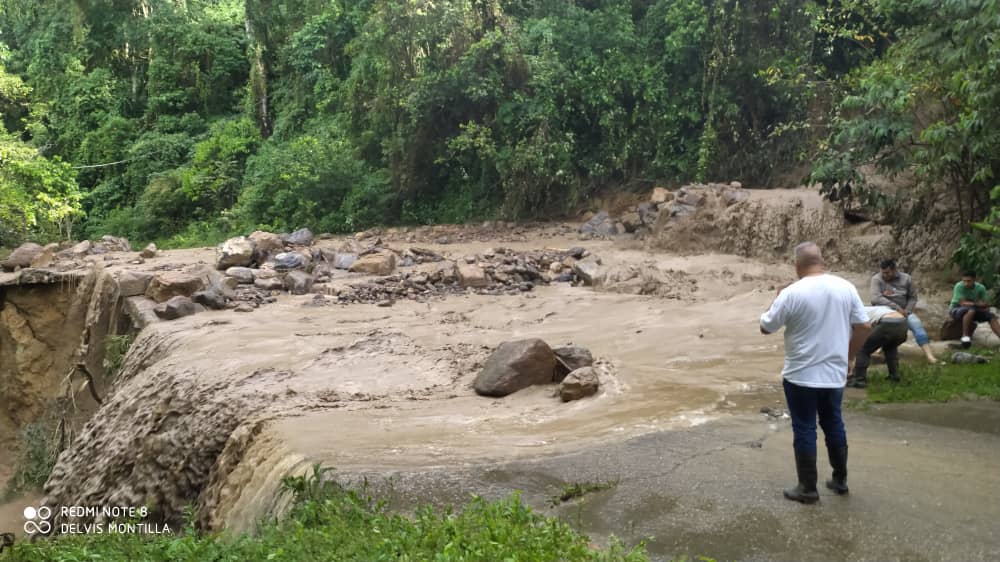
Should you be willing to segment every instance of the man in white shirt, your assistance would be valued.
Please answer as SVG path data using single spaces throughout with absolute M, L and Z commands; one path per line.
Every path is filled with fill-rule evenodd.
M 785 362 L 782 373 L 784 390 L 793 428 L 793 441 L 798 479 L 798 485 L 783 492 L 786 498 L 804 503 L 818 502 L 816 429 L 817 415 L 824 434 L 830 463 L 833 469 L 833 478 L 826 483 L 827 487 L 839 494 L 847 494 L 847 440 L 841 413 L 841 405 L 849 364 L 871 331 L 864 305 L 856 289 L 850 282 L 827 273 L 820 249 L 815 243 L 807 242 L 795 247 L 795 264 L 798 280 L 781 290 L 769 309 L 760 318 L 760 331 L 765 334 L 772 334 L 784 327 Z

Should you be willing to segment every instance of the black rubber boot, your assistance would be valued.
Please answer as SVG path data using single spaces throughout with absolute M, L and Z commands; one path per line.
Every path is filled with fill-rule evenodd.
M 843 447 L 828 448 L 828 455 L 830 464 L 833 469 L 832 479 L 826 481 L 826 487 L 839 495 L 844 495 L 849 493 L 849 489 L 847 483 L 847 467 L 848 449 L 845 444 Z
M 816 455 L 807 455 L 796 450 L 795 454 L 796 468 L 798 479 L 798 483 L 795 487 L 784 490 L 784 495 L 787 499 L 807 504 L 816 503 L 819 499 L 819 495 L 816 488 L 817 476 Z

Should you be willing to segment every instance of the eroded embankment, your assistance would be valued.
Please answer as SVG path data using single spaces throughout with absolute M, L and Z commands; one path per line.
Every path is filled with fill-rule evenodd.
M 123 317 L 115 280 L 100 268 L 87 271 L 60 272 L 27 269 L 14 274 L 1 274 L 0 283 L 0 443 L 15 451 L 14 440 L 19 429 L 44 417 L 64 421 L 60 425 L 61 438 L 68 440 L 76 423 L 97 408 L 97 398 L 107 393 L 104 360 L 106 337 L 128 329 L 128 323 Z

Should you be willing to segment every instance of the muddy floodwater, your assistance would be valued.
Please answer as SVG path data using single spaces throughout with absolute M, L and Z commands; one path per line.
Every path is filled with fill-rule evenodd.
M 728 560 L 937 560 L 950 553 L 965 561 L 1000 559 L 995 523 L 1000 517 L 993 496 L 1000 488 L 1000 417 L 996 402 L 880 408 L 848 416 L 853 492 L 851 498 L 824 497 L 820 506 L 805 507 L 780 500 L 780 488 L 792 482 L 791 438 L 780 391 L 782 338 L 759 334 L 757 319 L 774 297 L 775 288 L 793 280 L 793 269 L 781 260 L 753 259 L 723 253 L 677 254 L 609 241 L 550 235 L 542 239 L 504 240 L 512 252 L 585 246 L 618 281 L 598 288 L 556 282 L 508 295 L 464 294 L 387 303 L 342 305 L 318 295 L 284 295 L 250 313 L 210 311 L 145 327 L 136 338 L 112 391 L 60 461 L 45 490 L 44 502 L 54 505 L 155 505 L 163 519 L 174 521 L 195 504 L 203 528 L 241 532 L 289 507 L 280 480 L 322 462 L 349 480 L 367 478 L 402 510 L 421 503 L 463 503 L 471 492 L 498 498 L 520 489 L 535 507 L 568 520 L 601 542 L 614 534 L 631 542 L 646 541 L 655 560 L 696 553 Z M 534 386 L 501 399 L 476 396 L 471 382 L 500 342 L 539 337 L 554 347 L 569 344 L 586 347 L 594 355 L 601 385 L 596 396 L 563 404 L 554 385 Z M 613 480 L 617 486 L 567 505 L 548 506 L 550 497 L 563 483 Z M 213 249 L 167 252 L 144 267 L 172 268 L 213 261 Z M 451 260 L 479 255 L 500 244 L 495 240 L 425 245 Z M 20 502 L 44 500 L 30 497 L 0 508 L 1 527 L 19 526 Z M 355 283 L 359 276 L 336 274 L 330 285 Z M 839 272 L 863 288 L 868 274 Z M 919 361 L 919 350 L 907 343 L 905 360 Z M 774 417 L 759 413 L 762 407 L 775 408 Z

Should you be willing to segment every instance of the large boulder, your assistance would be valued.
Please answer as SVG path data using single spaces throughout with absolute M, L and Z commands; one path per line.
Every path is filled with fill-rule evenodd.
M 560 365 L 556 379 L 557 382 L 561 381 L 568 373 L 585 367 L 589 367 L 593 365 L 594 359 L 591 353 L 588 349 L 578 346 L 565 346 L 552 349 L 559 361 Z
M 245 237 L 241 236 L 226 240 L 217 250 L 217 255 L 216 268 L 220 270 L 225 270 L 231 267 L 243 267 L 248 266 L 253 262 L 255 249 L 255 242 Z
M 145 259 L 150 259 L 156 257 L 158 249 L 155 243 L 150 243 L 140 252 L 140 256 Z
M 253 269 L 246 267 L 231 267 L 225 270 L 225 274 L 230 277 L 236 279 L 238 284 L 253 284 L 255 276 Z
M 595 215 L 582 225 L 579 230 L 582 234 L 594 236 L 605 236 L 617 234 L 616 223 L 607 212 L 602 210 Z
M 349 267 L 349 271 L 359 273 L 363 273 L 377 275 L 389 275 L 395 270 L 396 264 L 396 255 L 392 252 L 387 250 L 383 250 L 363 255 Z
M 108 252 L 128 252 L 132 251 L 129 241 L 127 239 L 108 235 L 103 235 L 101 241 L 101 243 Z
M 157 273 L 150 282 L 145 295 L 157 302 L 162 303 L 176 296 L 183 296 L 187 297 L 204 288 L 205 284 L 200 276 L 182 272 L 173 271 Z
M 156 306 L 154 309 L 155 314 L 160 318 L 164 320 L 171 320 L 195 314 L 198 309 L 195 303 L 189 298 L 185 296 L 176 296 Z
M 572 267 L 575 274 L 588 286 L 594 286 L 597 282 L 601 273 L 600 260 L 593 256 L 575 262 Z
M 254 261 L 258 264 L 262 264 L 268 260 L 272 254 L 283 251 L 284 244 L 278 235 L 269 232 L 261 231 L 255 231 L 249 235 L 248 239 L 254 243 Z
M 315 279 L 309 274 L 300 270 L 296 270 L 288 273 L 284 279 L 284 286 L 291 294 L 298 295 L 302 295 L 308 293 L 312 287 Z
M 279 290 L 284 288 L 284 283 L 282 279 L 277 277 L 265 277 L 267 278 L 257 277 L 254 282 L 254 286 L 263 290 Z
M 4 261 L 0 263 L 5 270 L 12 271 L 16 268 L 26 268 L 31 266 L 32 261 L 39 257 L 44 251 L 43 247 L 35 243 L 30 242 L 26 242 L 14 250 Z
M 599 388 L 599 377 L 595 368 L 591 367 L 584 367 L 570 372 L 559 385 L 559 395 L 563 402 L 575 400 L 596 394 Z
M 503 342 L 487 360 L 482 370 L 475 379 L 473 386 L 476 393 L 485 396 L 502 397 L 532 385 L 552 383 L 557 365 L 557 359 L 551 348 L 540 338 Z
M 144 296 L 132 296 L 124 299 L 124 311 L 131 321 L 132 327 L 136 330 L 142 330 L 147 326 L 161 320 L 155 312 L 156 307 L 158 306 L 156 302 Z
M 353 264 L 358 260 L 357 254 L 351 253 L 343 253 L 339 252 L 334 255 L 333 263 L 333 267 L 337 269 L 346 270 L 350 269 Z
M 287 238 L 287 243 L 294 245 L 307 246 L 311 245 L 314 239 L 314 236 L 311 230 L 307 228 L 302 228 L 291 233 Z
M 119 295 L 124 298 L 143 295 L 145 294 L 151 281 L 154 277 L 153 273 L 128 270 L 118 272 L 117 281 L 119 289 Z
M 627 232 L 633 232 L 643 225 L 643 221 L 639 213 L 634 211 L 625 213 L 621 217 L 621 223 Z
M 227 300 L 223 291 L 216 287 L 209 287 L 204 290 L 198 291 L 193 294 L 191 300 L 208 308 L 218 310 L 226 309 Z
M 456 267 L 456 274 L 459 284 L 463 287 L 467 287 L 480 288 L 489 286 L 489 280 L 484 269 L 476 265 L 460 263 Z
M 272 261 L 274 269 L 278 271 L 287 271 L 297 269 L 302 269 L 308 266 L 311 262 L 311 258 L 300 252 L 284 252 L 275 255 Z
M 74 257 L 82 257 L 90 254 L 93 247 L 93 243 L 88 240 L 84 240 L 71 247 L 70 252 Z

